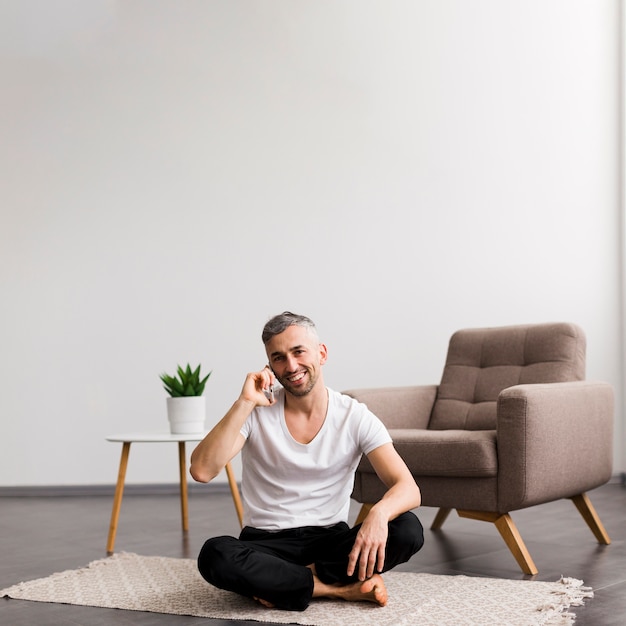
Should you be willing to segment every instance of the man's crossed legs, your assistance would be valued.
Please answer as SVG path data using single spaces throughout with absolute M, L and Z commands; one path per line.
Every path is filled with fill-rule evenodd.
M 342 522 L 329 528 L 317 527 L 305 527 L 273 532 L 245 527 L 238 538 L 223 536 L 206 540 L 198 558 L 199 571 L 208 582 L 217 587 L 259 600 L 265 605 L 283 609 L 303 611 L 314 597 L 336 597 L 348 600 L 368 600 L 384 605 L 387 599 L 385 587 L 381 577 L 376 574 L 366 581 L 359 581 L 357 575 L 347 576 L 348 556 L 352 548 L 360 526 L 352 528 Z M 416 516 L 408 511 L 390 522 L 383 572 L 409 560 L 423 545 L 423 528 Z

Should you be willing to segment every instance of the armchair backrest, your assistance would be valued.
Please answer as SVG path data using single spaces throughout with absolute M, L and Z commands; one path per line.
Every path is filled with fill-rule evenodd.
M 452 429 L 487 430 L 496 428 L 496 408 L 498 395 L 503 389 L 519 384 L 548 383 L 584 380 L 586 340 L 582 328 L 570 323 L 550 323 L 546 324 L 522 325 L 494 328 L 459 330 L 451 337 L 446 362 L 428 428 L 435 430 Z

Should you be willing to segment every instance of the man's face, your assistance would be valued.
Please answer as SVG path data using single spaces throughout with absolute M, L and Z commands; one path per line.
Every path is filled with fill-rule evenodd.
M 266 350 L 270 366 L 278 380 L 285 390 L 295 396 L 305 396 L 314 388 L 321 375 L 321 367 L 326 360 L 327 354 L 326 346 L 318 341 L 315 335 L 303 326 L 291 325 L 283 332 L 273 337 L 266 345 Z

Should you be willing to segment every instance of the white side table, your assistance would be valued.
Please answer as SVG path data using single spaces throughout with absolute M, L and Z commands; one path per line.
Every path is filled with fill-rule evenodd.
M 185 444 L 189 441 L 201 441 L 205 435 L 201 433 L 191 434 L 172 434 L 168 432 L 154 433 L 144 432 L 107 436 L 106 440 L 112 442 L 122 442 L 122 449 L 117 481 L 112 510 L 106 550 L 108 555 L 113 554 L 118 523 L 125 483 L 125 478 L 131 443 L 155 443 L 174 442 L 178 444 L 179 458 L 179 472 L 181 505 L 182 527 L 183 531 L 188 531 L 188 506 L 186 456 Z M 227 463 L 225 467 L 232 496 L 238 518 L 241 526 L 243 519 L 243 507 L 231 464 Z

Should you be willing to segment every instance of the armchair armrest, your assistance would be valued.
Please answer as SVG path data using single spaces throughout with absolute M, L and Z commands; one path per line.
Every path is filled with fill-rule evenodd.
M 409 428 L 422 429 L 427 429 L 434 403 L 437 395 L 438 385 L 420 385 L 416 386 L 375 388 L 349 390 L 342 392 L 369 406 L 368 407 L 373 413 L 378 416 L 388 429 L 405 429 Z
M 605 382 L 577 381 L 561 383 L 517 385 L 503 390 L 499 395 L 497 407 L 498 489 L 498 507 L 500 511 L 509 511 L 540 503 L 581 494 L 608 481 L 612 472 L 612 445 L 614 410 L 613 388 Z

